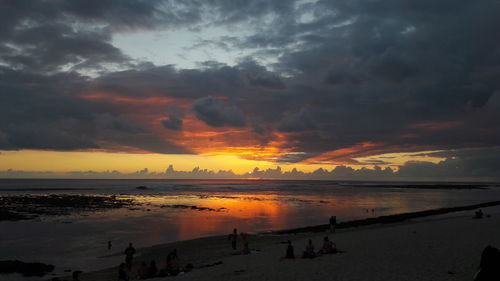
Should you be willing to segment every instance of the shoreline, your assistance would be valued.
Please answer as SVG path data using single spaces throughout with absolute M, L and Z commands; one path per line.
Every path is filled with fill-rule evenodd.
M 182 266 L 189 263 L 194 265 L 193 271 L 178 277 L 187 280 L 200 280 L 200 273 L 203 280 L 220 280 L 221 276 L 215 279 L 203 278 L 204 273 L 211 272 L 217 275 L 232 274 L 235 279 L 240 275 L 246 275 L 238 267 L 262 264 L 260 257 L 269 259 L 269 262 L 277 261 L 279 256 L 283 254 L 284 241 L 292 240 L 296 249 L 296 255 L 300 256 L 302 247 L 309 238 L 315 239 L 317 247 L 324 235 L 332 236 L 340 250 L 345 250 L 349 253 L 358 247 L 348 246 L 353 240 L 348 236 L 364 236 L 369 233 L 380 232 L 393 236 L 392 232 L 401 229 L 416 229 L 411 231 L 405 231 L 411 235 L 430 229 L 450 224 L 454 227 L 467 223 L 476 223 L 476 221 L 486 221 L 490 223 L 494 221 L 500 221 L 497 214 L 494 219 L 486 218 L 479 220 L 475 220 L 470 216 L 451 217 L 444 220 L 426 220 L 416 224 L 412 219 L 434 216 L 448 213 L 492 207 L 500 205 L 500 201 L 493 201 L 478 204 L 446 208 L 442 208 L 410 213 L 406 213 L 341 223 L 337 225 L 338 231 L 333 234 L 325 231 L 329 225 L 313 226 L 254 234 L 248 236 L 250 243 L 250 248 L 262 250 L 262 253 L 249 255 L 234 255 L 234 251 L 229 248 L 230 243 L 225 235 L 210 236 L 156 245 L 144 248 L 138 249 L 138 255 L 134 260 L 134 264 L 131 273 L 135 273 L 140 262 L 143 261 L 156 260 L 159 268 L 163 267 L 165 257 L 172 249 L 177 249 L 180 254 Z M 116 279 L 117 266 L 105 269 L 83 273 L 81 281 L 89 280 L 98 281 Z M 374 235 L 380 239 L 379 246 L 387 243 L 391 244 L 393 239 L 386 239 L 378 235 Z M 314 260 L 323 260 L 346 255 L 342 254 L 329 257 L 322 257 Z M 245 259 L 254 260 L 248 265 L 241 261 Z M 369 225 L 378 225 L 378 227 L 368 228 L 357 228 Z M 435 240 L 428 240 L 429 244 L 439 242 L 442 238 Z M 478 254 L 472 258 L 478 261 L 481 248 Z M 387 225 L 395 226 L 390 228 L 382 227 Z M 230 270 L 235 266 L 239 271 Z M 371 244 L 364 247 L 371 247 L 376 246 Z M 238 250 L 242 247 L 239 242 Z M 465 267 L 470 271 L 472 267 Z M 164 280 L 159 278 L 150 280 Z M 257 272 L 261 274 L 270 274 L 268 273 Z M 229 273 L 223 273 L 229 269 Z M 443 231 L 448 231 L 445 227 Z M 121 255 L 117 253 L 115 257 Z
M 464 211 L 496 206 L 500 205 L 500 201 L 491 201 L 483 203 L 453 207 L 432 209 L 421 211 L 381 216 L 373 218 L 360 219 L 337 223 L 336 229 L 350 228 L 378 224 L 388 224 L 400 222 L 412 219 L 420 218 L 439 215 L 456 212 Z M 329 230 L 329 224 L 323 224 L 325 225 L 307 226 L 290 229 L 272 231 L 269 233 L 282 234 L 294 234 L 304 232 L 323 232 Z

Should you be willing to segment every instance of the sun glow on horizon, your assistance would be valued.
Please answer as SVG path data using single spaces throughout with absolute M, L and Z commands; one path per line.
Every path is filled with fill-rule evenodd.
M 263 169 L 281 167 L 285 170 L 289 170 L 296 168 L 305 172 L 309 172 L 320 168 L 331 169 L 335 167 L 327 165 L 306 165 L 296 164 L 276 163 L 265 161 L 251 160 L 240 158 L 236 155 L 224 154 L 220 155 L 216 154 L 208 155 L 182 154 L 154 154 L 126 153 L 91 151 L 62 152 L 57 151 L 24 150 L 20 151 L 1 151 L 0 158 L 0 171 L 8 169 L 30 171 L 46 171 L 59 172 L 88 171 L 90 170 L 99 172 L 116 170 L 125 173 L 132 173 L 146 168 L 151 172 L 164 172 L 171 163 L 176 170 L 189 171 L 196 167 L 215 171 L 222 170 L 231 170 L 236 173 L 240 174 L 252 171 L 256 167 Z
M 230 148 L 223 154 L 212 153 L 196 155 L 192 154 L 168 154 L 109 152 L 97 151 L 79 151 L 69 152 L 30 150 L 12 151 L 0 151 L 0 171 L 5 171 L 11 169 L 15 171 L 52 172 L 59 173 L 92 171 L 99 172 L 117 171 L 121 173 L 135 173 L 147 168 L 147 172 L 163 173 L 169 165 L 173 165 L 176 171 L 191 171 L 196 167 L 216 172 L 220 170 L 233 172 L 237 174 L 243 174 L 251 172 L 256 167 L 261 170 L 281 168 L 283 172 L 295 169 L 304 172 L 309 173 L 321 168 L 329 171 L 339 165 L 330 165 L 326 163 L 279 163 L 270 161 L 250 160 L 248 156 L 252 154 L 252 150 L 242 152 L 244 157 L 236 147 L 233 155 Z M 426 155 L 436 151 L 426 151 L 410 153 L 389 153 L 355 158 L 356 163 L 343 165 L 356 169 L 366 168 L 372 169 L 376 166 L 383 168 L 389 167 L 395 170 L 408 161 L 421 161 L 437 163 L 445 159 Z

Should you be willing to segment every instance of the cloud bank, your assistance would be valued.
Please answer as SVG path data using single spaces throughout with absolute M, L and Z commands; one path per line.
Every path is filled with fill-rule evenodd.
M 484 161 L 478 152 L 500 146 L 500 43 L 498 36 L 500 5 L 494 0 L 476 1 L 457 0 L 315 1 L 128 1 L 0 1 L 0 150 L 34 149 L 68 151 L 90 150 L 166 153 L 215 153 L 235 148 L 257 151 L 251 155 L 241 154 L 243 158 L 292 163 L 354 164 L 356 157 L 391 152 L 434 150 L 454 151 L 467 149 Z M 130 57 L 113 44 L 113 36 L 165 30 L 202 33 L 207 28 L 223 29 L 225 33 L 215 40 L 200 41 L 196 48 L 215 47 L 245 52 L 233 66 L 214 61 L 199 62 L 199 67 L 190 69 Z M 439 165 L 440 172 L 455 176 L 497 176 L 498 170 L 476 170 L 450 160 Z M 438 173 L 431 163 L 414 163 L 404 165 L 398 173 Z M 449 168 L 459 164 L 464 166 L 461 174 Z
M 304 172 L 294 168 L 286 172 L 280 167 L 264 169 L 255 168 L 251 171 L 239 174 L 229 170 L 220 170 L 216 171 L 196 167 L 189 171 L 176 170 L 173 165 L 169 165 L 163 172 L 150 171 L 146 168 L 132 173 L 123 173 L 115 170 L 111 171 L 75 171 L 59 173 L 47 171 L 43 172 L 34 172 L 8 169 L 0 172 L 0 178 L 61 178 L 98 179 L 102 178 L 109 179 L 137 178 L 142 179 L 261 179 L 310 180 L 387 181 L 482 181 L 496 182 L 500 181 L 500 147 L 484 150 L 463 150 L 451 152 L 442 152 L 432 153 L 446 158 L 442 162 L 436 163 L 408 161 L 396 171 L 388 167 L 382 168 L 376 165 L 372 168 L 354 169 L 350 167 L 341 165 L 329 170 L 321 168 L 311 172 Z

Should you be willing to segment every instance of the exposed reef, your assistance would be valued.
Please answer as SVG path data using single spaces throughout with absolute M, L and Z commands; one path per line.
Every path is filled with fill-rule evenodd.
M 0 221 L 13 221 L 31 219 L 44 215 L 54 216 L 61 215 L 68 215 L 77 212 L 81 212 L 98 211 L 108 209 L 114 209 L 136 205 L 132 199 L 120 199 L 115 196 L 99 195 L 75 195 L 53 194 L 51 195 L 26 195 L 0 196 Z

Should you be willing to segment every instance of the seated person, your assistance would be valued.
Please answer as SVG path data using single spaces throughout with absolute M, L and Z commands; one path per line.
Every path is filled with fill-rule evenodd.
M 148 277 L 151 278 L 156 277 L 158 272 L 158 271 L 155 261 L 151 261 L 150 264 L 149 268 L 148 269 Z
M 324 237 L 324 242 L 322 247 L 318 252 L 318 254 L 332 254 L 337 253 L 336 244 L 331 241 L 329 241 L 328 237 Z
M 167 257 L 167 265 L 166 270 L 168 275 L 173 276 L 175 276 L 179 274 L 180 272 L 180 268 L 178 260 L 178 258 L 176 250 L 173 250 Z
M 130 279 L 126 271 L 126 265 L 125 263 L 121 263 L 119 267 L 119 273 L 118 280 L 121 281 L 129 281 Z
M 476 281 L 500 280 L 500 250 L 491 246 L 487 246 L 483 251 L 481 255 L 480 266 L 480 270 L 476 274 L 473 280 Z
M 314 246 L 311 239 L 310 238 L 306 247 L 306 249 L 303 254 L 303 258 L 312 258 L 316 257 L 316 254 L 314 250 Z
M 481 209 L 480 210 L 475 212 L 475 218 L 481 219 L 483 217 L 483 213 Z
M 286 255 L 284 257 L 280 258 L 280 260 L 287 259 L 294 259 L 295 257 L 294 253 L 294 249 L 292 245 L 290 240 L 289 239 L 287 243 L 288 245 L 286 251 Z
M 249 247 L 248 242 L 245 242 L 244 245 L 244 247 L 242 251 L 241 250 L 241 254 L 246 255 L 250 254 L 250 250 Z
M 147 279 L 148 277 L 149 269 L 146 263 L 146 262 L 143 261 L 141 264 L 141 267 L 137 270 L 138 279 Z

